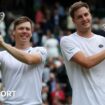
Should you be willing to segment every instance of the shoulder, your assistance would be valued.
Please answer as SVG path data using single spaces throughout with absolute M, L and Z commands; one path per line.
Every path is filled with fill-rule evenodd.
M 43 55 L 47 55 L 47 49 L 44 47 L 34 47 L 33 46 L 32 51 L 37 52 L 39 52 Z
M 102 40 L 101 39 L 105 40 L 105 37 L 97 34 L 94 34 L 95 39 L 96 39 L 100 40 L 98 39 Z
M 1 55 L 5 54 L 4 55 L 10 54 L 8 52 L 3 50 L 4 51 L 0 51 L 0 55 Z
M 46 60 L 48 56 L 47 49 L 44 47 L 37 47 L 33 48 L 35 52 L 39 54 L 41 57 L 43 62 L 44 61 Z
M 63 36 L 60 41 L 60 44 L 71 42 L 74 40 L 75 34 L 76 33 L 73 33 L 67 36 Z
M 38 50 L 42 51 L 46 51 L 48 50 L 44 47 L 34 47 L 33 49 L 37 51 Z
M 11 58 L 11 55 L 6 51 L 0 51 L 0 61 L 4 59 L 7 60 L 11 60 L 8 58 Z
M 94 36 L 97 37 L 101 38 L 105 38 L 105 37 L 99 34 L 95 34 L 94 32 Z

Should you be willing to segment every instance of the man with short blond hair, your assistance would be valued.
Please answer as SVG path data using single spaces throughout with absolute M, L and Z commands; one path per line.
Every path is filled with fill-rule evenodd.
M 45 48 L 43 47 L 32 47 L 30 41 L 30 40 L 32 36 L 32 21 L 27 17 L 23 16 L 18 18 L 14 21 L 13 36 L 13 37 L 15 41 L 15 47 L 13 47 L 10 45 L 4 42 L 4 41 L 1 36 L 0 39 L 0 47 L 4 49 L 6 51 L 1 51 L 0 54 L 0 66 L 2 74 L 2 80 L 4 87 L 4 91 L 15 91 L 15 95 L 11 96 L 5 96 L 4 99 L 3 105 L 42 105 L 41 91 L 42 89 L 42 76 L 44 68 L 44 66 L 47 56 L 47 52 Z

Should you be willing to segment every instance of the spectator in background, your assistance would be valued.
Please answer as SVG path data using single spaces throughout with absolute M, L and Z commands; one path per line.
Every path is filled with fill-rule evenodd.
M 52 93 L 51 91 L 50 97 L 51 96 L 52 105 L 58 105 L 58 103 L 64 104 L 65 100 L 65 95 L 64 91 L 61 86 L 60 83 L 57 82 L 56 87 L 56 91 L 55 89 Z
M 47 35 L 45 36 L 43 36 L 42 43 L 43 41 L 43 45 L 47 48 L 48 53 L 48 57 L 51 58 L 56 58 L 60 56 L 59 49 L 58 50 L 59 42 L 58 41 L 54 36 L 51 31 L 52 30 L 47 30 Z
M 104 105 L 105 103 L 105 68 L 104 70 L 105 64 L 105 38 L 99 35 L 94 34 L 92 31 L 92 16 L 90 12 L 90 9 L 87 3 L 80 1 L 79 2 L 75 2 L 70 8 L 70 14 L 74 23 L 76 27 L 76 32 L 73 33 L 68 36 L 66 36 L 62 37 L 60 44 L 62 53 L 63 55 L 64 61 L 66 68 L 69 80 L 73 91 L 72 100 L 72 105 Z
M 48 82 L 47 83 L 48 87 L 49 86 L 48 98 L 50 105 L 52 103 L 50 95 L 50 93 L 55 91 L 56 90 L 56 86 L 57 82 L 56 75 L 54 73 L 50 73 L 50 78 Z
M 49 87 L 48 87 L 46 83 L 43 82 L 42 87 L 42 98 L 44 105 L 49 105 L 48 96 Z
M 35 23 L 38 24 L 42 24 L 43 23 L 44 15 L 41 9 L 38 9 L 35 14 Z
M 32 39 L 32 46 L 34 47 L 38 45 L 39 40 L 38 27 L 39 27 L 38 24 L 34 24 L 33 22 L 33 26 Z

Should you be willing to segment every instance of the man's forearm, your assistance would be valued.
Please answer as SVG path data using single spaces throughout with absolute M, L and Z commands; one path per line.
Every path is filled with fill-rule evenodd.
M 27 54 L 22 53 L 24 52 L 20 50 L 15 48 L 16 47 L 12 47 L 11 45 L 4 43 L 3 46 L 4 49 L 6 50 L 17 59 L 25 63 L 26 63 L 27 59 L 26 61 L 26 56 L 25 55 Z
M 89 65 L 91 66 L 89 67 L 92 67 L 98 64 L 104 60 L 105 58 L 105 50 L 102 51 L 92 56 L 87 57 Z
M 6 50 L 13 56 L 17 59 L 25 63 L 30 64 L 36 64 L 40 62 L 40 57 L 38 53 L 37 55 L 37 53 L 33 55 L 31 54 L 29 54 L 16 48 L 11 46 L 11 45 L 4 43 L 3 46 L 4 49 Z
M 98 64 L 104 60 L 105 58 L 105 50 L 102 51 L 94 55 L 90 56 L 84 56 L 86 55 L 82 52 L 79 52 L 73 56 L 72 60 L 75 62 L 88 69 Z

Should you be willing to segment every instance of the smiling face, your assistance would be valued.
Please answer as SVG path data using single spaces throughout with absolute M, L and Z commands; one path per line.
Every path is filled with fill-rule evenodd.
M 21 43 L 29 42 L 31 37 L 32 37 L 32 30 L 30 22 L 25 22 L 23 23 L 22 23 L 16 26 L 15 30 L 14 31 L 14 37 L 16 42 Z
M 80 7 L 82 8 L 77 9 L 74 13 L 73 21 L 77 29 L 77 31 L 82 31 L 80 32 L 85 31 L 91 30 L 92 17 L 88 8 L 84 7 Z
M 13 32 L 12 32 L 14 40 L 15 40 L 15 47 L 20 48 L 26 48 L 31 46 L 30 40 L 32 36 L 32 32 L 33 24 L 31 20 L 27 17 L 25 16 L 24 16 L 17 18 L 13 23 Z

